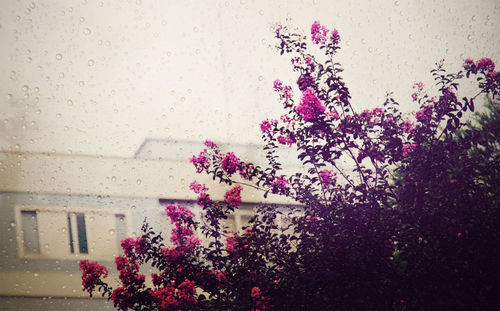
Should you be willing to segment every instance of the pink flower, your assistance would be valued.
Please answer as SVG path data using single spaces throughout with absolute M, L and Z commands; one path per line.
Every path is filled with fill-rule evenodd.
M 284 145 L 288 144 L 290 147 L 296 141 L 288 136 L 281 136 L 281 135 L 277 137 L 277 139 L 279 143 Z
M 270 185 L 272 193 L 277 194 L 283 193 L 287 188 L 288 186 L 288 182 L 285 177 L 277 177 Z
M 331 185 L 335 183 L 337 178 L 336 174 L 337 173 L 332 170 L 323 170 L 319 172 L 319 176 L 322 183 L 324 184 Z
M 204 171 L 208 172 L 209 166 L 210 168 L 210 163 L 209 159 L 206 155 L 206 150 L 204 150 L 196 157 L 194 154 L 190 160 L 190 162 L 195 166 L 197 174 L 198 173 L 200 173 Z
M 420 110 L 416 112 L 415 116 L 418 122 L 425 123 L 430 121 L 431 120 L 434 107 L 434 105 L 433 104 L 429 104 Z
M 495 67 L 495 63 L 489 58 L 481 58 L 477 63 L 476 65 L 478 70 L 482 70 L 486 72 L 490 72 L 494 71 Z
M 210 140 L 206 140 L 204 143 L 204 145 L 210 148 L 217 148 L 217 146 L 214 142 Z
M 282 90 L 283 88 L 283 86 L 282 81 L 281 81 L 278 79 L 274 81 L 273 86 L 275 91 L 278 92 Z
M 415 93 L 411 94 L 411 96 L 413 101 L 417 101 L 417 97 L 418 99 L 417 94 L 418 93 Z
M 332 29 L 330 40 L 334 46 L 338 45 L 340 41 L 340 36 L 337 30 L 338 29 L 334 29 L 333 31 Z
M 251 296 L 255 298 L 260 298 L 261 294 L 260 288 L 256 286 L 251 289 Z
M 418 91 L 422 91 L 423 89 L 423 82 L 420 81 L 420 82 L 415 83 L 413 86 L 413 88 L 417 88 Z
M 312 121 L 318 117 L 319 115 L 324 113 L 325 108 L 322 104 L 312 88 L 308 87 L 303 93 L 303 96 L 299 105 L 296 109 L 297 112 L 302 115 L 305 121 Z
M 384 114 L 384 110 L 381 108 L 377 107 L 372 110 L 372 115 L 378 117 L 382 117 Z
M 145 254 L 151 245 L 149 240 L 141 237 L 137 237 L 134 244 L 136 253 L 139 255 L 141 255 Z
M 175 283 L 167 284 L 164 288 L 155 289 L 151 291 L 151 295 L 154 299 L 158 306 L 160 311 L 190 310 L 192 306 L 196 305 L 198 301 L 195 297 L 196 292 L 195 289 L 195 283 L 187 279 L 176 288 Z
M 204 193 L 200 193 L 200 194 L 197 199 L 197 204 L 203 208 L 207 208 L 208 207 L 213 203 L 208 194 Z
M 208 189 L 205 184 L 201 184 L 196 181 L 192 181 L 190 185 L 189 184 L 189 189 L 193 190 L 196 194 L 203 193 L 207 192 L 208 190 Z
M 236 186 L 226 192 L 224 197 L 224 201 L 234 208 L 238 207 L 241 203 L 242 202 L 241 197 L 241 192 L 243 189 L 241 185 L 236 185 Z
M 83 290 L 89 292 L 90 296 L 92 296 L 92 293 L 95 289 L 98 284 L 101 283 L 100 277 L 106 278 L 108 275 L 108 271 L 106 267 L 99 265 L 96 261 L 90 262 L 87 260 L 83 260 L 79 262 L 79 267 L 82 272 L 82 282 Z
M 406 120 L 403 124 L 403 132 L 408 134 L 412 132 L 413 132 L 414 128 L 414 123 L 408 120 Z
M 334 111 L 329 111 L 325 113 L 325 117 L 329 120 L 338 120 L 339 118 L 339 116 L 336 110 L 332 110 Z
M 467 58 L 464 62 L 463 67 L 466 71 L 470 71 L 475 73 L 476 72 L 476 68 L 475 64 L 473 60 L 469 58 Z
M 253 165 L 254 164 L 241 162 L 239 168 L 238 167 L 240 176 L 244 179 L 249 180 L 251 179 L 253 174 L 254 174 L 255 169 Z
M 124 253 L 127 257 L 134 258 L 135 256 L 134 251 L 135 245 L 135 241 L 133 238 L 129 237 L 121 241 L 121 246 L 124 251 Z
M 405 143 L 407 144 L 403 144 L 403 155 L 405 156 L 412 152 L 416 149 L 417 145 L 412 143 Z
M 260 124 L 261 132 L 265 134 L 269 132 L 272 126 L 270 122 L 267 120 L 265 120 Z
M 222 168 L 228 175 L 232 175 L 237 170 L 240 165 L 240 163 L 238 159 L 234 154 L 233 152 L 228 152 L 222 161 L 221 166 Z
M 326 42 L 326 37 L 329 31 L 326 27 L 319 25 L 321 24 L 317 21 L 316 21 L 312 24 L 311 28 L 312 42 L 316 44 L 322 43 L 322 44 Z
M 371 112 L 367 109 L 366 109 L 362 111 L 359 115 L 360 118 L 366 120 L 370 120 L 371 116 L 372 116 Z
M 165 209 L 167 214 L 170 218 L 172 224 L 180 222 L 189 223 L 191 220 L 195 215 L 187 208 L 178 204 L 177 205 L 172 204 L 168 205 L 167 205 Z
M 237 236 L 235 232 L 233 235 L 234 236 L 227 236 L 225 245 L 226 247 L 226 251 L 230 254 L 232 254 L 236 252 L 237 250 L 237 239 L 236 241 Z

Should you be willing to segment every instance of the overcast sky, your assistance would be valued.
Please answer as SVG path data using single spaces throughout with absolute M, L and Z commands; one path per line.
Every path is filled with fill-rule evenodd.
M 343 76 L 351 91 L 355 108 L 374 107 L 382 104 L 386 91 L 393 91 L 406 112 L 413 110 L 410 97 L 412 84 L 418 80 L 431 85 L 430 71 L 438 60 L 445 58 L 449 70 L 458 70 L 465 58 L 489 57 L 500 64 L 500 1 L 335 1 L 331 0 L 299 1 L 165 1 L 97 1 L 91 0 L 65 1 L 13 1 L 1 0 L 0 5 L 0 150 L 86 154 L 131 157 L 146 137 L 180 140 L 213 140 L 239 143 L 260 142 L 259 122 L 267 117 L 280 117 L 281 106 L 272 90 L 272 82 L 277 78 L 292 84 L 296 79 L 287 57 L 281 57 L 271 46 L 273 42 L 272 24 L 292 19 L 288 24 L 302 29 L 308 35 L 311 23 L 317 20 L 329 28 L 337 28 L 342 38 L 338 59 L 345 69 Z

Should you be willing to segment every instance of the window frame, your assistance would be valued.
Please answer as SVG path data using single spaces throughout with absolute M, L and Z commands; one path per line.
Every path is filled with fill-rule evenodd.
M 22 259 L 70 260 L 96 259 L 103 260 L 113 260 L 113 256 L 104 256 L 98 252 L 94 251 L 91 246 L 91 235 L 95 235 L 95 232 L 89 234 L 88 217 L 92 216 L 103 215 L 112 216 L 115 220 L 117 215 L 123 215 L 125 218 L 125 224 L 126 228 L 125 233 L 126 237 L 132 236 L 133 223 L 130 211 L 126 208 L 119 208 L 115 207 L 111 208 L 85 207 L 67 207 L 51 205 L 44 206 L 40 205 L 15 205 L 16 237 L 18 257 Z M 71 229 L 72 230 L 74 253 L 70 252 L 70 242 L 67 246 L 67 253 L 63 255 L 53 256 L 48 255 L 42 251 L 43 246 L 39 244 L 40 253 L 31 253 L 25 252 L 25 244 L 23 232 L 22 212 L 36 212 L 37 220 L 38 239 L 40 244 L 40 231 L 39 213 L 50 213 L 69 214 L 72 222 Z M 87 245 L 88 253 L 80 253 L 79 248 L 76 218 L 76 214 L 84 214 L 85 216 Z M 117 243 L 111 243 L 110 247 L 116 247 L 115 255 L 117 255 L 122 251 L 118 247 Z M 66 233 L 63 234 L 67 236 L 69 243 L 69 227 L 67 222 L 65 222 Z M 114 234 L 117 234 L 116 224 L 113 224 Z

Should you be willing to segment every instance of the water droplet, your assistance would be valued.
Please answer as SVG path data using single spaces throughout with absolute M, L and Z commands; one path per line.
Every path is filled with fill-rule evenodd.
M 27 57 L 26 60 L 27 63 L 31 63 L 32 62 L 32 58 L 31 57 Z
M 260 81 L 264 80 L 263 79 L 263 76 L 259 76 L 258 79 Z
M 139 5 L 143 4 L 142 3 L 142 0 L 136 0 L 136 4 Z
M 10 227 L 15 228 L 16 227 L 16 223 L 13 221 L 10 222 Z
M 40 275 L 37 273 L 32 274 L 35 276 L 33 277 L 38 277 Z
M 56 59 L 58 60 L 62 60 L 63 57 L 62 54 L 58 53 L 56 55 Z
M 112 176 L 111 180 L 114 182 L 116 182 L 117 179 L 116 176 Z
M 85 82 L 83 81 L 79 81 L 79 85 L 80 87 L 84 87 L 85 86 Z
M 91 67 L 95 64 L 94 60 L 90 59 L 89 61 L 88 59 L 88 66 Z
M 259 14 L 262 15 L 264 14 L 264 11 L 263 10 L 259 10 Z
M 86 35 L 90 35 L 91 34 L 91 30 L 89 28 L 85 28 L 84 30 L 84 34 Z
M 114 235 L 115 234 L 115 230 L 114 229 L 110 229 L 109 232 L 110 235 Z
M 61 114 L 59 113 L 57 113 L 56 116 L 57 118 L 61 118 Z
M 67 105 L 69 106 L 73 106 L 74 103 L 73 102 L 70 98 L 68 101 L 67 99 Z
M 84 17 L 80 17 L 80 23 L 82 23 L 86 20 L 85 19 Z
M 63 74 L 65 73 L 61 72 L 59 74 L 59 78 L 63 79 L 65 75 Z
M 141 179 L 137 179 L 136 182 L 139 186 L 142 182 Z
M 174 108 L 172 106 L 169 111 L 172 112 L 174 112 Z
M 399 4 L 399 1 L 395 1 L 394 4 L 396 6 L 400 5 Z

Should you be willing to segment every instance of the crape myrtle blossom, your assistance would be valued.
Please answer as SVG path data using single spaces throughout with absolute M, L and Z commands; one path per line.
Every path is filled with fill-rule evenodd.
M 402 151 L 403 155 L 405 156 L 412 152 L 416 149 L 417 145 L 413 143 L 405 143 L 407 144 L 403 144 Z
M 403 124 L 403 132 L 407 134 L 409 134 L 413 132 L 414 130 L 414 123 L 409 120 L 406 120 Z
M 335 171 L 331 170 L 323 170 L 319 172 L 320 181 L 324 184 L 327 185 L 331 185 L 335 184 L 337 178 L 336 174 L 337 175 Z
M 241 185 L 236 185 L 236 186 L 232 188 L 225 193 L 224 200 L 230 206 L 234 208 L 238 207 L 241 203 L 242 202 L 241 197 L 241 192 L 243 189 Z
M 193 190 L 194 193 L 198 194 L 207 192 L 209 190 L 206 186 L 205 184 L 201 184 L 196 181 L 192 181 L 190 185 L 189 184 L 189 189 Z
M 151 292 L 151 296 L 155 299 L 160 311 L 170 311 L 185 310 L 197 304 L 197 300 L 195 297 L 196 292 L 195 289 L 195 283 L 187 279 L 176 287 L 173 282 L 163 287 L 155 289 Z
M 303 93 L 301 101 L 299 105 L 295 110 L 302 116 L 305 121 L 314 121 L 319 115 L 324 114 L 325 108 L 322 104 L 319 99 L 316 95 L 314 89 L 309 86 Z
M 194 235 L 193 224 L 194 213 L 184 206 L 171 204 L 166 206 L 165 210 L 170 218 L 172 224 L 175 224 L 175 226 L 172 230 L 171 241 L 175 246 L 180 247 L 187 249 L 192 249 L 200 244 L 201 240 Z
M 285 177 L 281 176 L 274 179 L 270 179 L 272 180 L 269 185 L 273 194 L 281 194 L 285 192 L 288 187 L 289 182 L 288 181 Z
M 490 73 L 494 72 L 495 67 L 495 63 L 489 58 L 482 58 L 476 62 L 469 58 L 468 58 L 464 61 L 463 66 L 463 67 L 468 73 L 472 73 L 475 74 L 480 71 L 484 72 L 485 73 Z
M 82 272 L 82 282 L 83 290 L 88 292 L 92 297 L 92 293 L 98 285 L 102 283 L 100 279 L 101 277 L 105 278 L 108 276 L 108 272 L 107 268 L 99 264 L 95 261 L 82 260 L 79 264 L 79 267 Z
M 210 167 L 210 161 L 207 155 L 207 152 L 205 148 L 202 152 L 200 152 L 198 156 L 193 155 L 190 160 L 190 161 L 196 168 L 196 172 L 198 173 L 205 172 L 203 171 L 208 172 L 208 168 Z
M 254 303 L 254 307 L 250 310 L 255 311 L 263 311 L 268 310 L 266 299 L 261 293 L 261 291 L 259 287 L 255 286 L 251 289 L 251 296 Z
M 228 152 L 224 157 L 221 163 L 221 168 L 229 175 L 231 175 L 236 172 L 236 171 L 240 165 L 240 162 L 233 152 Z
M 415 113 L 415 116 L 418 122 L 419 121 L 421 123 L 425 123 L 429 122 L 432 118 L 432 114 L 434 109 L 434 104 L 428 104 L 423 108 Z
M 321 25 L 318 21 L 316 21 L 312 24 L 311 29 L 312 40 L 315 44 L 324 43 L 325 43 L 326 39 L 326 37 L 329 31 L 326 27 Z

